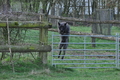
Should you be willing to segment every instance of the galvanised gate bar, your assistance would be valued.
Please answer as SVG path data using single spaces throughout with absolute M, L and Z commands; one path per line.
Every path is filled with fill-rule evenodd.
M 66 55 L 64 55 L 65 59 L 58 58 L 58 55 L 60 50 L 58 45 L 59 45 L 61 35 L 57 35 L 53 34 L 52 37 L 52 65 L 54 65 L 56 67 L 74 68 L 120 68 L 120 57 L 119 50 L 120 52 L 119 45 L 119 35 L 117 34 L 113 36 L 105 35 L 69 35 L 69 43 L 66 44 L 69 44 L 68 49 L 66 49 Z M 116 39 L 113 41 L 100 39 L 98 39 L 102 37 L 112 38 Z M 94 38 L 92 37 L 96 38 L 96 42 L 91 42 L 91 38 Z M 93 44 L 97 46 L 96 47 L 92 47 Z M 67 43 L 62 43 L 65 44 Z M 63 56 L 63 55 L 59 55 L 62 56 Z

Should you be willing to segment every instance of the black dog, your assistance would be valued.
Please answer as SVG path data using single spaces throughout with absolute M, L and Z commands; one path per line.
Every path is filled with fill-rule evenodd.
M 60 49 L 58 58 L 60 58 L 61 52 L 61 48 L 63 48 L 63 54 L 62 59 L 64 59 L 65 51 L 66 48 L 67 50 L 69 39 L 70 29 L 69 25 L 65 22 L 61 22 L 60 24 L 58 21 L 59 28 L 58 26 L 59 32 L 61 35 L 61 41 L 59 46 L 59 50 Z

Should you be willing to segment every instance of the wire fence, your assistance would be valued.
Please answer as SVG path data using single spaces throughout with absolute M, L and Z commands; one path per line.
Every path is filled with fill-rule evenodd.
M 39 44 L 40 40 L 39 42 L 39 30 L 35 29 L 20 28 L 11 28 L 10 31 L 10 37 L 11 45 L 20 45 L 35 44 Z M 7 38 L 8 40 L 7 36 L 8 36 L 6 28 L 0 28 L 0 35 L 1 33 L 0 38 L 1 38 L 0 41 L 1 42 L 0 45 L 7 45 L 8 43 L 8 42 Z
M 72 68 L 120 68 L 119 65 L 120 67 L 120 57 L 119 50 L 120 52 L 119 45 L 119 37 L 120 37 L 117 33 L 115 36 L 104 35 L 106 36 L 100 35 L 91 35 L 93 36 L 89 35 L 69 35 L 69 43 L 67 43 L 68 44 L 69 44 L 68 50 L 67 48 L 66 51 L 66 55 L 60 55 L 61 56 L 65 56 L 65 58 L 63 59 L 58 58 L 58 54 L 60 50 L 59 48 L 58 50 L 58 46 L 61 35 L 57 35 L 53 34 L 52 37 L 52 65 L 61 67 Z M 99 39 L 96 39 L 96 42 L 91 42 L 91 38 L 93 38 L 94 37 L 113 37 L 117 40 L 113 41 Z M 96 47 L 92 47 L 92 44 L 96 45 Z M 62 44 L 67 44 L 65 43 Z M 67 34 L 66 36 L 68 36 Z M 62 50 L 64 50 L 63 48 Z
M 0 28 L 0 59 L 3 60 L 9 57 L 10 53 L 9 48 L 13 49 L 11 50 L 13 54 L 14 54 L 13 59 L 17 59 L 19 60 L 23 59 L 24 61 L 27 60 L 29 61 L 30 59 L 33 60 L 37 59 L 38 57 L 38 52 L 36 51 L 33 52 L 29 51 L 29 49 L 28 50 L 27 52 L 27 48 L 29 48 L 32 50 L 36 48 L 36 50 L 40 42 L 39 35 L 40 32 L 39 31 L 37 28 L 33 29 L 19 28 L 10 28 L 10 40 L 11 44 L 8 44 L 8 36 L 6 28 Z M 25 54 L 26 53 L 28 54 Z

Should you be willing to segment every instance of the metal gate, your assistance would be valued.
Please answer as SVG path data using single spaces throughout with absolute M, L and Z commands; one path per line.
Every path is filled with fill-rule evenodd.
M 67 49 L 66 50 L 66 54 L 65 56 L 64 54 L 64 59 L 58 58 L 58 54 L 60 50 L 58 46 L 59 44 L 61 35 L 57 35 L 53 34 L 52 37 L 52 65 L 62 67 L 69 68 L 120 68 L 119 65 L 120 67 L 120 63 L 119 60 L 120 62 L 119 45 L 119 36 L 117 35 L 113 36 L 103 35 L 91 35 L 93 36 L 89 35 L 69 35 L 69 43 L 68 43 L 69 45 Z M 99 39 L 104 37 L 111 38 L 111 37 L 115 39 L 114 41 Z M 94 38 L 92 37 L 96 38 L 96 42 L 91 42 L 91 38 Z M 93 44 L 97 46 L 96 47 L 92 47 Z M 63 55 L 59 55 L 62 56 L 63 56 Z

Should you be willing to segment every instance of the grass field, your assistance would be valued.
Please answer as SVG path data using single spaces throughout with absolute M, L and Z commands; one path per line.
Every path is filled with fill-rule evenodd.
M 52 52 L 48 53 L 48 64 L 46 65 L 41 65 L 39 62 L 39 61 L 36 56 L 37 54 L 38 53 L 34 53 L 34 55 L 36 59 L 33 59 L 32 55 L 28 54 L 23 54 L 21 58 L 18 58 L 18 55 L 20 54 L 15 54 L 15 59 L 14 57 L 15 64 L 14 62 L 15 68 L 15 73 L 12 72 L 12 68 L 10 63 L 9 62 L 9 57 L 6 57 L 4 60 L 0 61 L 0 80 L 120 80 L 120 69 L 88 69 L 68 69 L 63 66 L 62 67 L 60 66 L 56 67 L 56 68 L 51 65 L 51 53 Z M 39 38 L 37 37 L 36 33 L 38 33 L 38 31 L 36 30 L 30 30 L 32 31 L 28 31 L 27 35 L 29 35 L 26 38 L 27 42 L 29 41 L 33 43 L 37 43 L 36 40 L 37 42 Z M 90 33 L 91 31 L 90 27 L 71 27 L 71 30 L 76 31 L 86 32 Z M 115 33 L 118 32 L 119 34 L 119 28 L 117 27 L 113 27 L 112 32 L 113 35 L 117 34 Z M 52 32 L 49 32 L 49 44 L 51 44 L 51 36 Z M 108 46 L 98 45 L 97 44 L 97 48 L 101 47 L 108 48 Z M 78 46 L 72 45 L 70 45 L 69 48 L 78 48 Z M 106 41 L 105 40 L 97 39 L 97 41 L 102 42 Z M 76 41 L 79 39 L 71 39 L 71 41 Z M 31 37 L 31 35 L 35 35 L 35 37 Z M 111 48 L 115 47 L 111 45 L 110 48 Z M 92 48 L 90 45 L 88 48 Z M 55 33 L 53 34 L 57 34 L 59 33 Z M 56 40 L 54 41 L 58 41 L 60 40 Z M 80 46 L 79 46 L 79 47 L 83 48 Z M 89 39 L 88 40 L 89 42 Z

